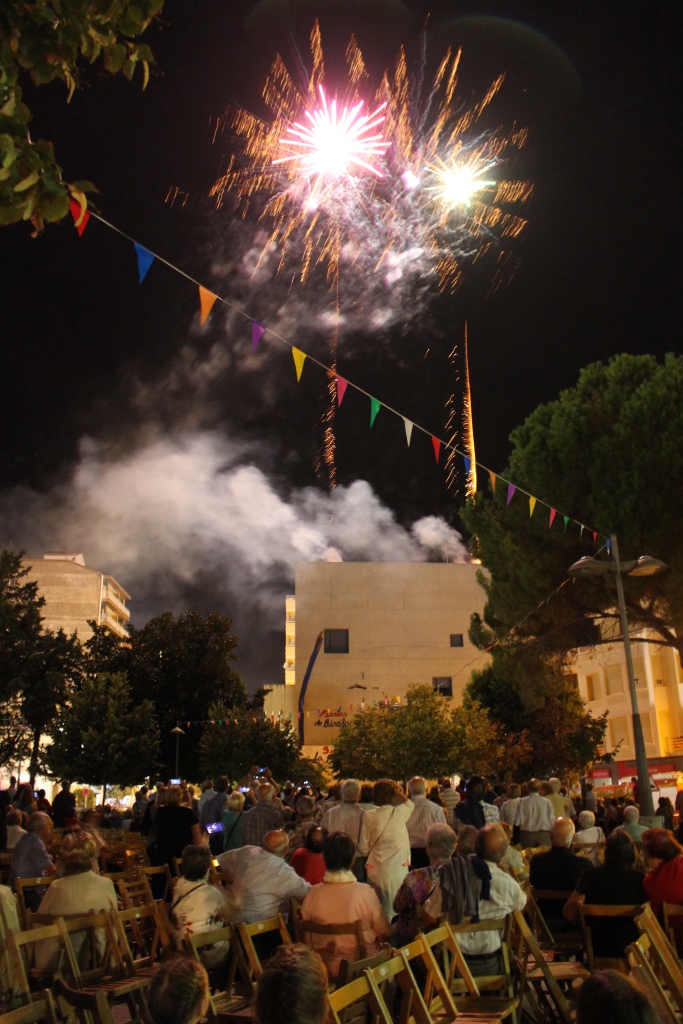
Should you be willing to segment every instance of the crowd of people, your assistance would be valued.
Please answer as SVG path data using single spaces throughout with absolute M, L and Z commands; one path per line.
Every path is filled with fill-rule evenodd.
M 649 900 L 656 914 L 665 902 L 683 905 L 683 850 L 671 828 L 649 828 L 639 823 L 639 811 L 634 799 L 599 800 L 589 784 L 583 798 L 571 798 L 558 778 L 490 787 L 486 779 L 474 775 L 455 788 L 448 779 L 433 787 L 417 775 L 404 787 L 388 778 L 364 785 L 353 778 L 330 786 L 325 793 L 311 785 L 276 784 L 269 770 L 254 766 L 234 788 L 224 776 L 203 782 L 197 796 L 191 786 L 158 784 L 153 792 L 141 787 L 126 820 L 100 808 L 78 815 L 69 781 L 64 780 L 51 806 L 42 793 L 26 795 L 26 787 L 0 792 L 1 847 L 11 852 L 10 879 L 58 876 L 50 885 L 28 890 L 28 904 L 40 913 L 71 914 L 117 909 L 117 895 L 111 880 L 98 872 L 107 865 L 106 825 L 144 833 L 151 864 L 172 866 L 180 858 L 180 871 L 168 911 L 179 951 L 185 937 L 212 931 L 224 924 L 254 923 L 289 913 L 291 899 L 300 903 L 298 930 L 307 943 L 278 949 L 282 939 L 276 932 L 255 938 L 261 958 L 271 956 L 272 978 L 297 963 L 324 987 L 337 979 L 343 961 L 355 958 L 356 936 L 352 933 L 322 934 L 306 926 L 360 924 L 367 956 L 387 942 L 398 948 L 445 919 L 456 926 L 469 919 L 498 921 L 526 907 L 529 889 L 554 892 L 555 899 L 540 900 L 540 908 L 553 935 L 577 929 L 580 904 L 642 904 Z M 194 994 L 186 1003 L 201 1017 L 207 985 L 197 963 L 175 976 L 157 975 L 153 997 L 159 1000 L 158 1024 L 191 1024 L 172 1016 L 175 990 L 184 977 Z M 459 944 L 474 978 L 503 973 L 501 933 L 494 928 L 461 934 Z M 595 955 L 621 959 L 638 934 L 632 919 L 607 917 L 595 927 Z M 206 970 L 213 971 L 226 965 L 229 943 L 218 941 L 200 952 Z M 272 988 L 259 983 L 260 1021 L 270 1020 L 279 1000 L 274 979 Z M 48 849 L 52 827 L 63 830 L 56 864 Z

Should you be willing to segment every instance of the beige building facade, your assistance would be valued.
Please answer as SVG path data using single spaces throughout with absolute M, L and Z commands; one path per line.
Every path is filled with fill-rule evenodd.
M 61 628 L 69 635 L 75 630 L 81 642 L 88 640 L 93 634 L 87 620 L 93 620 L 121 638 L 128 637 L 127 626 L 130 616 L 127 604 L 131 597 L 113 577 L 86 566 L 82 553 L 48 552 L 42 557 L 22 559 L 22 565 L 30 570 L 27 579 L 38 583 L 39 593 L 46 599 L 42 613 L 45 629 L 56 631 Z
M 472 612 L 482 612 L 486 595 L 475 579 L 479 565 L 468 563 L 389 563 L 319 562 L 296 565 L 295 594 L 286 597 L 284 683 L 274 687 L 266 699 L 265 712 L 275 718 L 290 720 L 295 729 L 302 724 L 305 752 L 310 756 L 328 752 L 340 730 L 360 707 L 401 702 L 412 684 L 432 685 L 449 703 L 459 704 L 472 671 L 488 663 L 488 657 L 472 646 L 467 636 Z M 320 634 L 320 648 L 300 707 L 300 697 L 308 665 Z

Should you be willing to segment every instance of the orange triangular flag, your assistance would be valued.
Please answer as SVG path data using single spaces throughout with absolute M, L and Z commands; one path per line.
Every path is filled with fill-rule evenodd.
M 203 325 L 207 319 L 218 296 L 201 285 L 199 285 L 199 293 L 201 313 L 200 314 L 200 325 Z
M 292 347 L 292 354 L 294 361 L 296 371 L 297 381 L 301 379 L 302 372 L 304 363 L 307 355 L 296 347 Z
M 492 490 L 495 495 L 496 485 L 496 474 L 489 470 L 488 472 L 489 474 Z

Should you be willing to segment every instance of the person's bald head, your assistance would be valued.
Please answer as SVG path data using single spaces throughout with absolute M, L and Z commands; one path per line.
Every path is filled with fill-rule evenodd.
M 529 794 L 534 793 L 539 793 L 541 788 L 541 781 L 535 778 L 534 778 L 529 781 L 528 786 L 528 790 Z
M 575 827 L 572 821 L 568 818 L 558 817 L 553 822 L 550 832 L 552 845 L 559 847 L 569 847 L 574 839 L 575 831 Z
M 499 864 L 507 852 L 508 846 L 508 839 L 500 824 L 489 824 L 479 829 L 476 842 L 476 853 L 480 857 L 495 864 Z
M 283 859 L 289 847 L 289 839 L 287 834 L 284 829 L 270 830 L 264 837 L 261 844 L 262 848 L 268 852 Z
M 426 795 L 426 782 L 424 778 L 419 776 L 415 776 L 408 782 L 408 791 L 410 796 L 416 795 L 417 796 L 422 796 Z
M 257 793 L 257 798 L 259 803 L 263 803 L 272 802 L 274 795 L 274 789 L 269 783 L 263 783 L 258 786 Z

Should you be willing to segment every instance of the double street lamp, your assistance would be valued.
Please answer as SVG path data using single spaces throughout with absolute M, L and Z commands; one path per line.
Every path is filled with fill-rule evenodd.
M 602 561 L 589 556 L 582 557 L 569 568 L 568 573 L 569 577 L 593 577 L 611 575 L 615 578 L 619 612 L 626 659 L 632 714 L 634 745 L 639 791 L 640 809 L 643 816 L 654 816 L 654 810 L 641 719 L 639 711 L 624 592 L 622 574 L 636 577 L 657 575 L 667 570 L 668 566 L 659 560 L 650 556 L 642 556 L 636 560 L 620 562 L 618 544 L 616 534 L 610 537 L 612 561 Z

